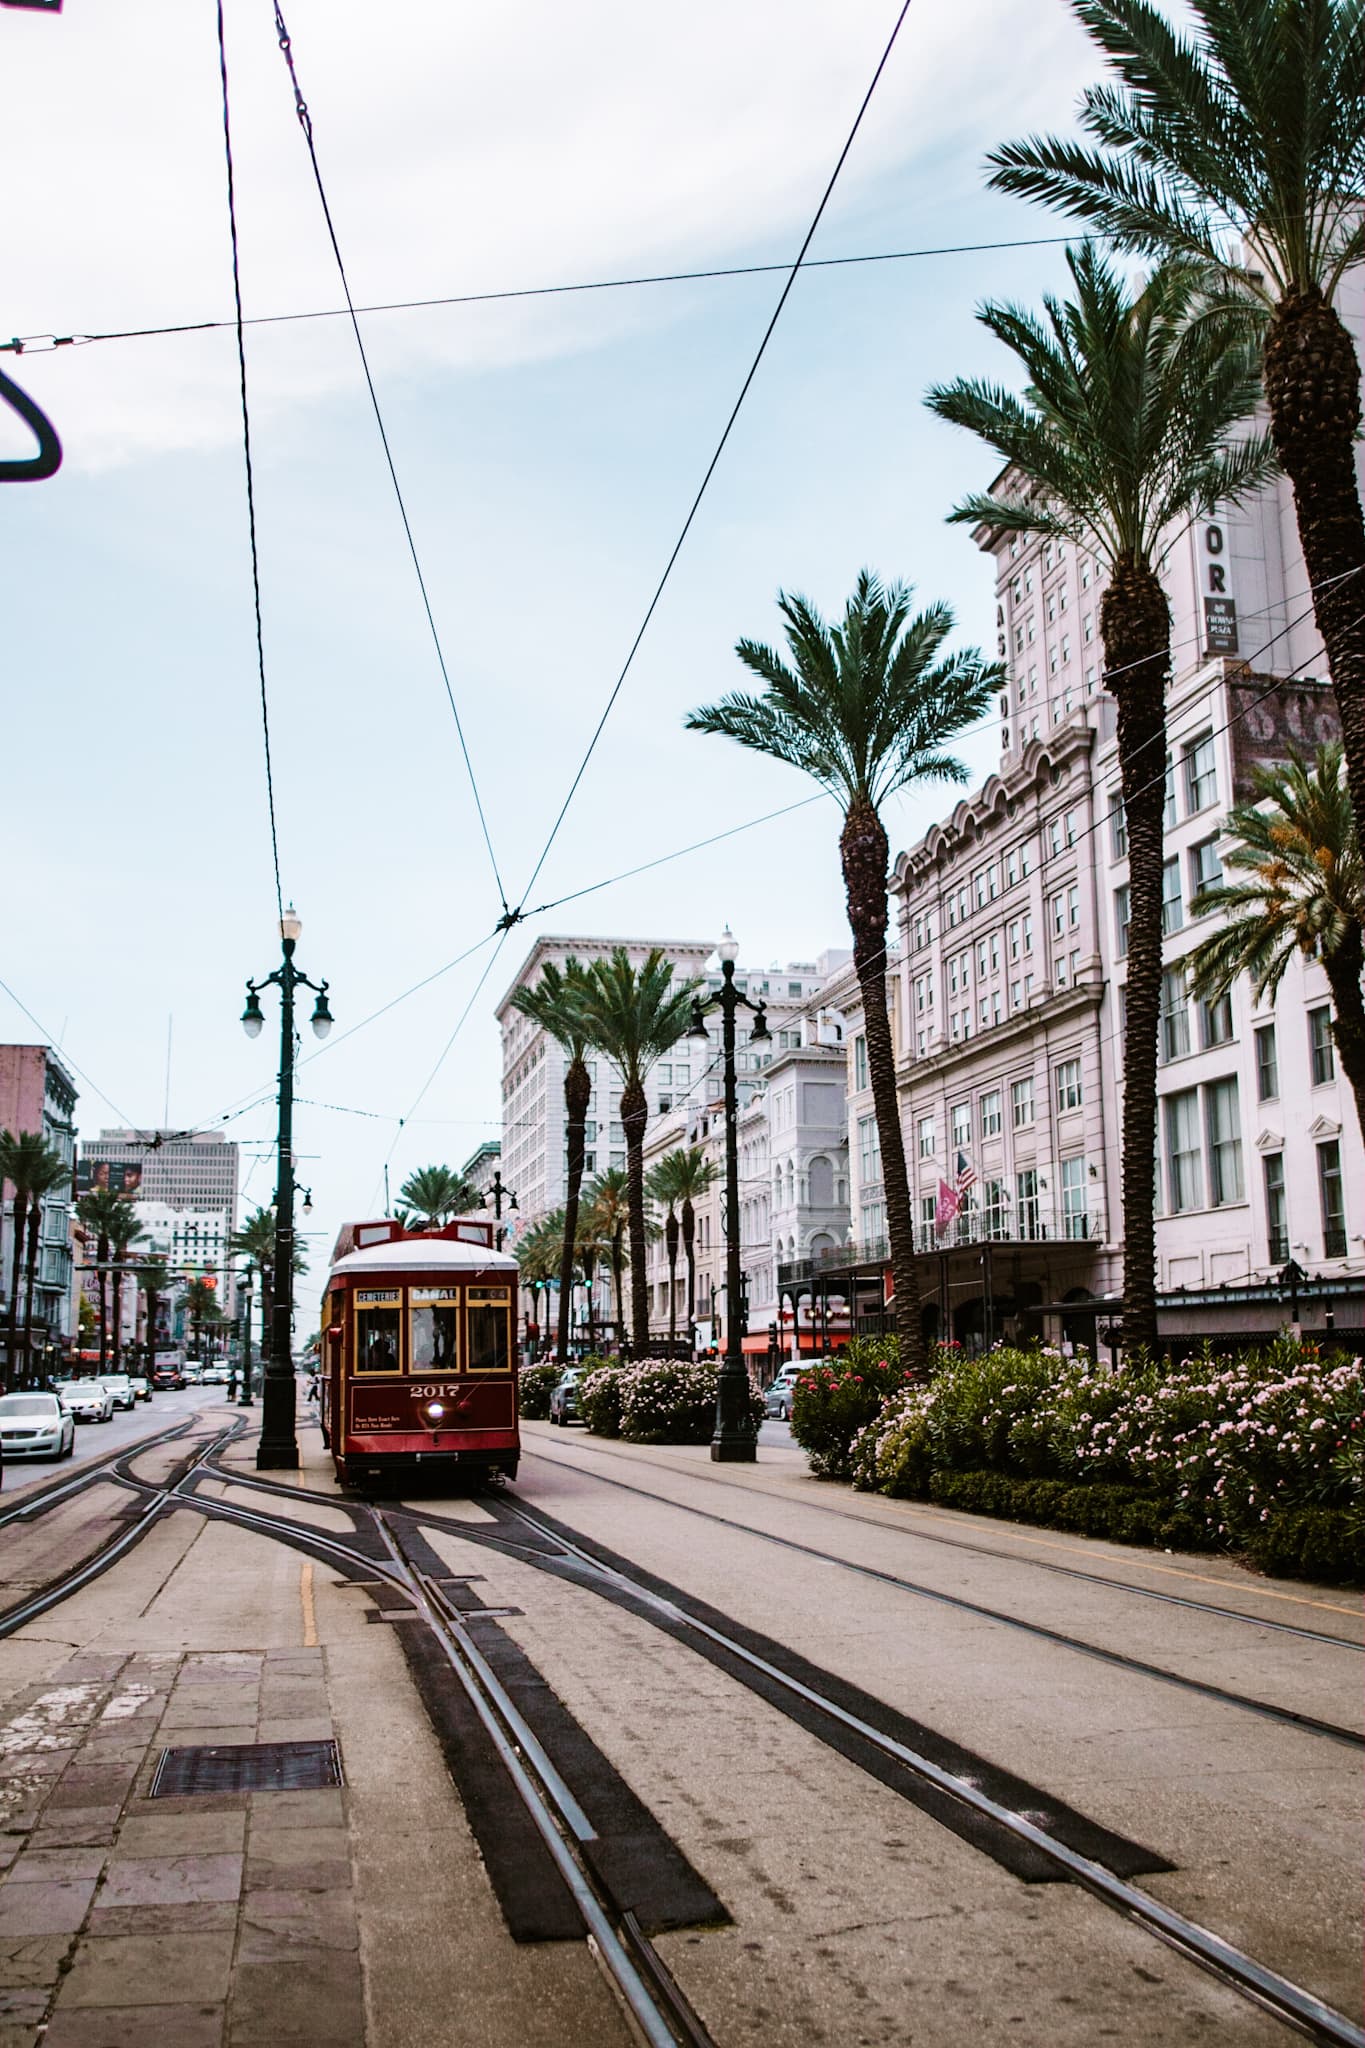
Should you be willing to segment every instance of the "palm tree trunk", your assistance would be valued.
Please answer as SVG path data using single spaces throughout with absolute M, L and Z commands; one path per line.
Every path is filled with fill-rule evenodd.
M 109 1257 L 109 1239 L 101 1233 L 97 1241 L 97 1278 L 99 1294 L 99 1364 L 101 1371 L 106 1367 L 108 1353 L 108 1330 L 107 1269 Z
M 30 1378 L 32 1370 L 32 1319 L 41 1216 L 41 1202 L 36 1198 L 31 1201 L 27 1224 L 27 1240 L 24 1333 L 24 1377 Z
M 1353 1091 L 1358 1122 L 1365 1137 L 1365 1000 L 1362 996 L 1362 967 L 1365 963 L 1365 947 L 1360 926 L 1351 925 L 1338 949 L 1323 958 L 1334 1007 L 1333 1034 L 1342 1069 Z
M 627 1147 L 629 1244 L 631 1272 L 631 1313 L 633 1349 L 637 1360 L 648 1356 L 648 1280 L 645 1266 L 646 1234 L 643 1158 L 643 1142 L 647 1121 L 647 1102 L 643 1085 L 637 1080 L 631 1080 L 624 1087 L 621 1099 L 621 1116 Z
M 1157 1339 L 1155 1239 L 1158 1039 L 1162 962 L 1162 882 L 1166 747 L 1165 697 L 1170 655 L 1170 613 L 1163 590 L 1149 563 L 1120 555 L 1100 609 L 1106 669 L 1113 677 L 1129 862 L 1129 932 L 1125 997 L 1122 1174 L 1124 1269 L 1123 1347 L 1126 1358 L 1155 1353 Z
M 581 1188 L 585 1159 L 585 1127 L 592 1086 L 585 1062 L 580 1058 L 571 1061 L 565 1075 L 567 1164 L 564 1218 L 564 1241 L 561 1257 L 559 1306 L 557 1332 L 557 1356 L 561 1364 L 567 1364 L 574 1261 Z
M 896 1330 L 902 1367 L 919 1378 L 927 1373 L 918 1278 L 914 1261 L 912 1212 L 897 1089 L 894 1051 L 886 998 L 886 951 L 889 843 L 880 818 L 872 804 L 860 800 L 849 807 L 840 841 L 849 920 L 854 943 L 854 960 L 863 1002 L 865 1040 L 878 1130 L 895 1301 Z
M 28 1206 L 28 1197 L 25 1191 L 16 1187 L 12 1208 L 13 1242 L 5 1384 L 11 1388 L 15 1385 L 18 1338 L 19 1302 L 25 1228 Z
M 610 1265 L 612 1275 L 615 1325 L 618 1347 L 624 1345 L 625 1335 L 623 1239 L 621 1225 L 612 1234 L 611 1244 Z
M 1350 332 L 1320 290 L 1286 292 L 1272 315 L 1264 350 L 1265 389 L 1275 449 L 1293 488 L 1299 536 L 1341 721 L 1348 784 L 1357 818 L 1365 819 L 1365 571 L 1365 528 L 1356 475 L 1356 445 L 1361 423 L 1360 366 Z
M 669 1279 L 669 1344 L 671 1353 L 676 1343 L 676 1273 L 679 1245 L 679 1225 L 677 1217 L 671 1205 L 667 1213 L 665 1231 Z
M 112 1351 L 113 1369 L 116 1373 L 121 1370 L 121 1307 L 124 1270 L 122 1258 L 115 1260 L 113 1280 L 113 1290 L 114 1320 Z
M 682 1206 L 681 1217 L 682 1240 L 687 1271 L 687 1312 L 689 1344 L 695 1344 L 695 1209 L 690 1199 L 685 1199 Z

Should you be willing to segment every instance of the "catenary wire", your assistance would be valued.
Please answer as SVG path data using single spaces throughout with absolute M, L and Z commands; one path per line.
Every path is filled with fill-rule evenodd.
M 446 307 L 609 292 L 645 287 L 783 273 L 789 269 L 788 262 L 769 262 L 485 291 L 343 307 L 300 310 L 248 317 L 245 326 L 271 325 L 345 318 L 353 315 L 438 309 Z M 853 267 L 1069 244 L 1098 237 L 1080 233 L 1062 236 L 1037 237 L 935 246 L 806 260 L 803 270 Z M 235 323 L 219 319 L 58 336 L 47 332 L 0 341 L 0 352 L 24 353 L 110 341 L 171 336 L 218 331 Z
M 0 978 L 0 989 L 15 1005 L 55 1051 L 62 1064 L 71 1068 L 87 1085 L 128 1127 L 133 1128 L 132 1120 L 126 1113 L 65 1050 L 9 985 Z
M 284 907 L 281 880 L 263 633 L 260 577 L 240 275 L 223 0 L 217 0 L 216 15 L 226 173 L 226 181 L 243 441 L 256 644 L 267 797 L 277 915 L 283 921 Z
M 877 86 L 888 63 L 912 0 L 902 0 L 894 25 L 766 327 L 757 350 L 614 685 L 552 827 L 519 900 L 518 916 L 548 857 L 662 596 L 761 364 Z
M 480 827 L 504 913 L 508 905 L 486 815 L 410 519 L 379 402 L 317 154 L 312 119 L 299 83 L 290 37 L 277 0 L 274 11 L 277 35 L 292 84 L 296 115 L 306 143 L 312 173 L 383 451 L 417 580 L 424 611 L 454 723 Z

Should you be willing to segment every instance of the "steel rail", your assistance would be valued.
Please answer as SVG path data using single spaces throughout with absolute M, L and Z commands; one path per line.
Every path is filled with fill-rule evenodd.
M 780 1534 L 593 1473 L 595 1483 L 612 1486 L 685 1513 L 923 1599 L 1032 1636 L 1059 1647 L 1159 1683 L 1169 1684 L 1222 1704 L 1357 1748 L 1365 1747 L 1365 1736 L 1359 1730 L 1246 1694 L 1066 1633 L 1041 1622 L 844 1557 Z
M 426 1622 L 495 1748 L 583 1917 L 593 1949 L 650 2048 L 715 2048 L 710 2036 L 632 1915 L 605 1905 L 566 1834 L 579 1846 L 597 1839 L 591 1823 L 471 1638 L 458 1614 L 431 1579 L 404 1558 L 382 1511 L 365 1503 L 365 1511 L 391 1555 L 389 1565 L 305 1524 L 186 1491 L 184 1478 L 175 1489 L 175 1503 L 332 1556 L 349 1567 L 360 1566 L 410 1597 L 415 1612 Z M 269 1482 L 257 1482 L 259 1490 L 274 1491 Z
M 179 1475 L 171 1485 L 158 1488 L 147 1482 L 129 1480 L 125 1483 L 149 1495 L 138 1516 L 124 1531 L 97 1549 L 91 1556 L 25 1600 L 0 1612 L 0 1639 L 10 1636 L 27 1623 L 50 1611 L 107 1571 L 148 1532 L 188 1477 L 188 1473 Z M 193 1463 L 198 1464 L 227 1439 L 240 1431 L 242 1424 L 235 1423 L 204 1444 L 204 1450 Z
M 509 1513 L 597 1575 L 617 1583 L 634 1600 L 657 1611 L 672 1624 L 703 1636 L 734 1658 L 845 1727 L 940 1790 L 1034 1847 L 1087 1891 L 1274 2016 L 1310 2038 L 1340 2048 L 1365 2048 L 1365 2032 L 1347 2017 L 1310 1992 L 1062 1842 L 1021 1814 L 1006 1808 L 976 1786 L 887 1735 L 717 1629 L 655 1593 L 615 1567 L 607 1566 L 523 1509 L 507 1504 Z
M 0 1529 L 15 1521 L 38 1516 L 62 1499 L 67 1498 L 107 1476 L 107 1468 L 127 1456 L 137 1455 L 162 1443 L 174 1440 L 187 1432 L 196 1416 L 188 1415 L 179 1422 L 145 1438 L 112 1446 L 66 1479 L 21 1500 L 0 1515 Z
M 1365 1652 L 1365 1641 L 1282 1621 L 1210 1602 L 1049 1560 L 1004 1551 L 913 1525 L 898 1525 L 816 1501 L 802 1501 L 801 1506 L 848 1523 L 902 1535 L 1006 1564 L 1021 1566 L 1079 1580 L 1122 1593 L 1361 1654 Z M 686 1508 L 686 1504 L 595 1472 L 597 1481 L 704 1516 L 711 1511 Z M 578 1469 L 544 1451 L 533 1450 L 523 1441 L 521 1455 L 564 1469 Z M 721 1485 L 734 1492 L 734 1482 L 717 1479 L 708 1472 L 689 1469 L 685 1476 L 699 1483 Z M 757 1497 L 786 1505 L 798 1505 L 784 1495 L 758 1492 Z M 584 1441 L 581 1449 L 607 1459 L 614 1454 Z M 715 1516 L 721 1522 L 730 1518 Z

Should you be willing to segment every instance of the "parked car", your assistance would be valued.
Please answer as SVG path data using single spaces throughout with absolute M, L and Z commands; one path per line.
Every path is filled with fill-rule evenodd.
M 785 1365 L 765 1392 L 765 1417 L 790 1421 L 795 1382 L 806 1368 L 793 1362 Z
M 130 1380 L 136 1399 L 142 1401 L 150 1401 L 152 1397 L 152 1389 L 151 1384 L 147 1377 L 139 1375 L 131 1375 Z
M 161 1361 L 155 1366 L 152 1377 L 152 1384 L 157 1391 L 181 1390 L 187 1385 L 181 1366 L 177 1360 Z
M 551 1391 L 549 1417 L 550 1423 L 566 1427 L 571 1421 L 579 1419 L 578 1398 L 578 1386 L 585 1375 L 580 1368 L 568 1368 Z
M 58 1394 L 50 1391 L 11 1393 L 0 1398 L 0 1456 L 5 1461 L 26 1456 L 56 1460 L 72 1456 L 76 1434 L 74 1416 Z
M 67 1406 L 77 1421 L 107 1422 L 113 1418 L 113 1402 L 109 1390 L 100 1380 L 92 1377 L 73 1380 L 64 1384 L 62 1394 Z
M 125 1373 L 102 1373 L 98 1376 L 100 1381 L 108 1390 L 114 1406 L 121 1410 L 131 1411 L 135 1408 L 136 1397 L 130 1376 Z
M 216 1363 L 206 1367 L 200 1376 L 200 1384 L 227 1384 L 232 1376 L 229 1368 L 226 1364 Z

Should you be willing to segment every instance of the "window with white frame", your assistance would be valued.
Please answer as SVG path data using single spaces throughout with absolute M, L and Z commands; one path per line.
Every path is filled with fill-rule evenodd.
M 860 1182 L 863 1188 L 879 1183 L 882 1178 L 882 1166 L 879 1133 L 875 1115 L 858 1118 L 857 1129 L 859 1149 L 859 1162 Z
M 853 1040 L 853 1072 L 855 1093 L 866 1089 L 869 1084 L 869 1074 L 865 1034 L 858 1033 Z
M 1041 1236 L 1041 1220 L 1038 1172 L 1036 1168 L 1028 1168 L 1016 1173 L 1015 1229 L 1019 1238 L 1034 1241 Z
M 1184 750 L 1185 791 L 1188 814 L 1193 814 L 1210 807 L 1217 802 L 1216 757 L 1213 734 L 1203 734 Z
M 1201 841 L 1189 849 L 1189 873 L 1192 911 L 1194 907 L 1194 900 L 1202 890 L 1215 887 L 1223 881 L 1223 868 L 1217 852 L 1217 836 Z
M 1205 1050 L 1231 1041 L 1233 1034 L 1233 1020 L 1230 992 L 1226 992 L 1200 1001 L 1201 1044 Z
M 1126 957 L 1129 945 L 1130 913 L 1130 886 L 1125 884 L 1118 887 L 1114 892 L 1115 942 L 1116 956 L 1120 958 Z
M 1161 928 L 1163 937 L 1171 935 L 1183 927 L 1183 902 L 1181 890 L 1179 860 L 1174 857 L 1163 862 L 1162 877 Z
M 1111 847 L 1112 855 L 1115 860 L 1126 859 L 1128 851 L 1128 845 L 1124 801 L 1121 789 L 1114 789 L 1109 792 Z
M 1308 1011 L 1311 1080 L 1314 1087 L 1334 1081 L 1336 1072 L 1330 1007 L 1325 1005 Z
M 1067 892 L 1067 925 L 1070 930 L 1078 930 L 1080 923 L 1080 885 L 1072 885 Z
M 922 1160 L 933 1157 L 936 1150 L 936 1120 L 933 1115 L 918 1118 L 917 1127 L 918 1155 Z
M 1210 1203 L 1214 1207 L 1241 1202 L 1243 1198 L 1242 1152 L 1237 1078 L 1230 1076 L 1208 1084 L 1204 1091 L 1208 1152 Z
M 965 1148 L 971 1144 L 971 1111 L 969 1102 L 954 1104 L 951 1111 L 952 1141 L 954 1147 Z
M 1002 1130 L 1002 1115 L 1001 1094 L 999 1088 L 980 1095 L 979 1104 L 980 1131 L 983 1138 L 998 1136 Z
M 1163 825 L 1166 830 L 1172 829 L 1177 821 L 1175 771 L 1173 762 L 1168 754 L 1165 765 L 1165 781 L 1163 815 Z
M 1060 1161 L 1060 1178 L 1062 1202 L 1062 1234 L 1069 1239 L 1084 1239 L 1088 1234 L 1086 1163 L 1083 1156 Z
M 1258 1101 L 1278 1100 L 1279 1090 L 1277 1049 L 1275 1027 L 1273 1022 L 1256 1028 L 1254 1035 L 1256 1060 Z
M 1162 1061 L 1167 1062 L 1183 1056 L 1191 1050 L 1188 992 L 1185 967 L 1179 965 L 1163 972 L 1160 999 L 1160 1050 Z
M 1183 1213 L 1204 1207 L 1197 1090 L 1191 1089 L 1165 1097 L 1163 1108 L 1167 1178 L 1167 1205 L 1169 1213 Z
M 1080 1058 L 1076 1057 L 1059 1062 L 1054 1069 L 1056 1109 L 1061 1113 L 1079 1108 L 1082 1103 L 1082 1075 Z
M 1012 1122 L 1013 1128 L 1018 1129 L 1033 1125 L 1035 1118 L 1035 1099 L 1033 1077 L 1027 1076 L 1013 1081 L 1011 1087 Z

